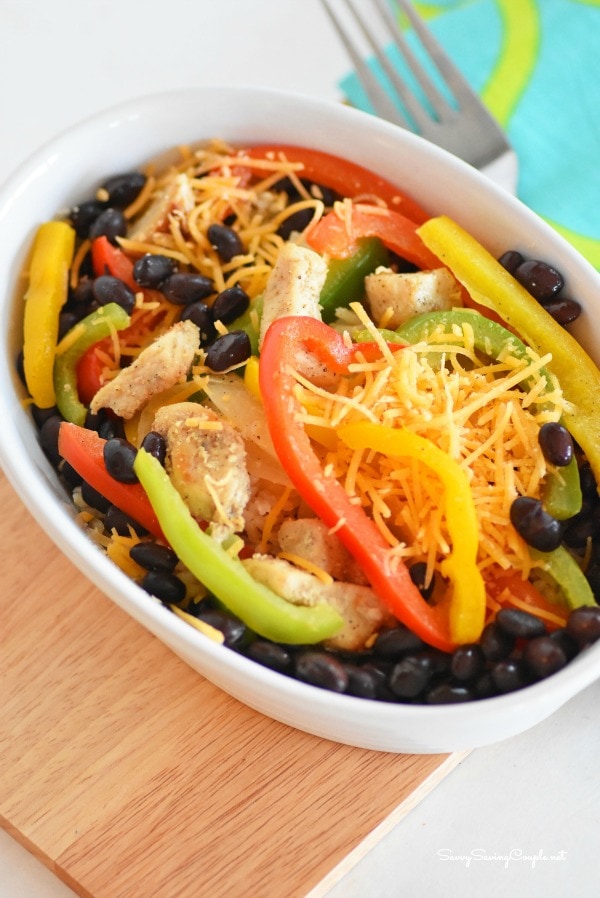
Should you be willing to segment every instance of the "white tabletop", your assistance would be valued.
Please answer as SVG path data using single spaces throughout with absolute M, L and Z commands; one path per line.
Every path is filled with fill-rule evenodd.
M 43 142 L 82 117 L 124 99 L 159 90 L 211 83 L 275 86 L 329 99 L 339 98 L 336 81 L 347 71 L 348 63 L 317 0 L 169 0 L 168 4 L 157 0 L 91 0 L 77 4 L 63 0 L 0 0 L 0 180 Z M 600 832 L 599 723 L 600 683 L 529 732 L 498 745 L 476 750 L 406 817 L 371 843 L 353 869 L 326 890 L 327 898 L 398 898 L 402 895 L 524 896 L 558 898 L 568 894 L 584 898 L 597 894 L 597 845 Z M 75 894 L 0 828 L 0 898 L 71 898 Z

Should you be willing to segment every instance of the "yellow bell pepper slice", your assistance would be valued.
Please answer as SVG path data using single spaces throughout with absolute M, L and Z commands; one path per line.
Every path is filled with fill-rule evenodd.
M 484 626 L 486 598 L 484 581 L 477 565 L 479 534 L 476 512 L 467 475 L 457 462 L 428 439 L 405 429 L 363 422 L 340 427 L 337 431 L 339 438 L 352 449 L 370 449 L 395 457 L 410 457 L 416 459 L 434 471 L 443 484 L 445 492 L 445 512 L 448 530 L 452 543 L 452 551 L 440 565 L 441 573 L 451 582 L 451 597 L 449 607 L 450 636 L 458 645 L 478 641 Z
M 25 296 L 23 358 L 26 385 L 34 403 L 41 408 L 48 408 L 54 405 L 56 400 L 53 376 L 53 370 L 59 330 L 59 314 L 67 298 L 68 286 L 68 273 L 73 257 L 75 241 L 75 230 L 65 222 L 49 221 L 39 227 L 35 238 L 29 270 L 29 285 Z
M 551 353 L 552 359 L 547 368 L 558 378 L 564 396 L 573 407 L 562 415 L 563 422 L 584 451 L 597 480 L 600 484 L 600 370 L 571 334 L 555 321 L 552 317 L 481 244 L 447 216 L 429 219 L 417 231 L 425 244 L 452 272 L 478 304 L 493 310 L 540 355 Z
M 259 360 L 257 355 L 251 355 L 248 359 L 244 371 L 244 383 L 249 392 L 258 400 L 262 402 L 259 383 Z

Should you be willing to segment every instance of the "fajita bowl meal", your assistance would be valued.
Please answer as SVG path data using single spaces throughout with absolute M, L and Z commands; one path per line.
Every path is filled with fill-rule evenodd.
M 66 165 L 74 143 L 91 140 L 103 121 L 96 119 L 63 138 L 64 170 L 39 207 L 27 196 L 18 243 L 19 271 L 5 298 L 11 327 L 9 401 L 20 409 L 3 451 L 7 473 L 36 516 L 89 576 L 91 558 L 105 590 L 200 671 L 258 710 L 325 737 L 388 751 L 444 751 L 493 741 L 532 725 L 597 676 L 600 627 L 599 580 L 600 377 L 587 321 L 599 296 L 597 274 L 527 209 L 450 156 L 362 113 L 277 94 L 224 90 L 230 104 L 299 104 L 314 122 L 310 131 L 290 121 L 229 129 L 214 108 L 198 133 L 184 114 L 201 96 L 184 94 L 165 112 L 159 97 L 141 102 L 140 122 L 153 134 L 151 147 L 123 115 L 126 152 L 108 169 L 108 154 L 76 178 Z M 15 442 L 21 441 L 50 472 L 52 487 L 23 486 L 27 457 L 14 461 Z M 328 113 L 359 137 L 348 154 L 342 138 L 314 127 Z M 158 125 L 164 115 L 177 119 L 176 139 L 166 143 Z

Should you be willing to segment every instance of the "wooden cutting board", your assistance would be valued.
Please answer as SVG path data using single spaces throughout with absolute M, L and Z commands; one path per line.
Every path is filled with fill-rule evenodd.
M 202 678 L 90 584 L 50 542 L 0 474 L 0 532 L 3 562 L 2 598 L 0 605 L 0 823 L 80 895 L 95 898 L 226 898 L 296 898 L 320 895 L 457 763 L 464 755 L 419 756 L 378 753 L 335 744 L 294 730 L 245 707 Z

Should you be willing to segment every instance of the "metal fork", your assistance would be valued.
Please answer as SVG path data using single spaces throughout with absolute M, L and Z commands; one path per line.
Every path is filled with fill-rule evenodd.
M 416 133 L 461 158 L 486 174 L 514 193 L 517 176 L 517 157 L 501 128 L 463 76 L 451 61 L 407 0 L 394 0 L 395 14 L 385 0 L 361 0 L 361 13 L 352 0 L 330 0 L 320 0 L 352 61 L 357 76 L 374 111 L 377 115 Z M 437 71 L 445 88 L 443 93 L 417 58 L 397 22 L 399 10 L 404 12 L 430 62 Z M 394 48 L 413 77 L 410 81 L 401 75 L 384 48 L 383 43 Z M 365 56 L 365 46 L 372 53 L 385 77 L 380 78 Z

